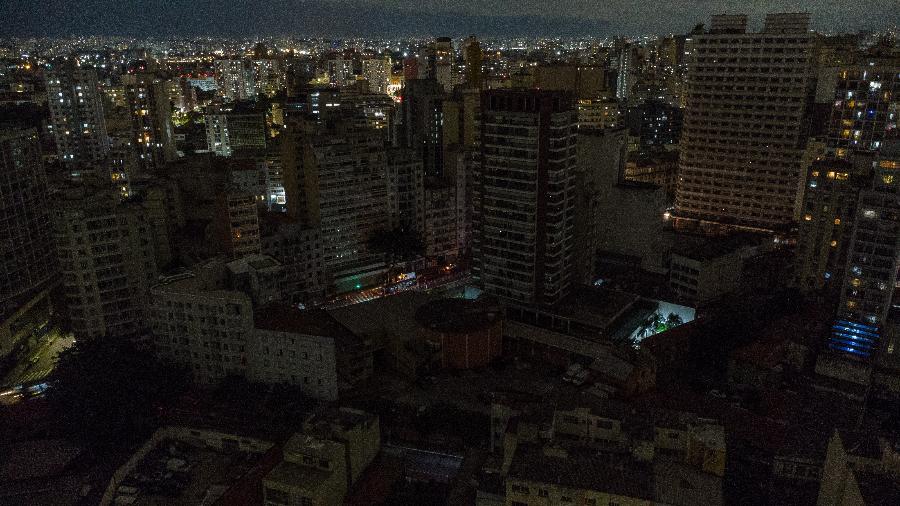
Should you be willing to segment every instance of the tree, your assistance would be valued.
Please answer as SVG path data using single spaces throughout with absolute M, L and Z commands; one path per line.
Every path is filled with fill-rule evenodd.
M 149 436 L 156 427 L 156 409 L 162 404 L 180 395 L 189 384 L 189 377 L 185 369 L 163 364 L 150 353 L 124 338 L 107 337 L 77 341 L 71 348 L 59 354 L 58 363 L 51 377 L 47 398 L 73 436 L 97 450 L 138 442 Z
M 659 328 L 663 321 L 661 316 L 658 312 L 654 312 L 643 322 L 639 328 L 639 335 L 643 338 L 659 332 Z
M 666 318 L 665 323 L 667 329 L 673 328 L 683 324 L 684 322 L 681 316 L 671 311 Z
M 385 289 L 389 283 L 397 263 L 407 262 L 424 255 L 424 246 L 417 233 L 402 227 L 390 229 L 380 229 L 373 233 L 369 239 L 368 246 L 371 251 L 383 254 L 388 267 L 382 289 Z

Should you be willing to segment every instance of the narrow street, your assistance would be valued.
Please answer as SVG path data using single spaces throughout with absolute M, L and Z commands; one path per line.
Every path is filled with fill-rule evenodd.
M 0 388 L 6 389 L 21 385 L 28 385 L 40 382 L 51 373 L 55 365 L 57 356 L 73 344 L 75 338 L 70 334 L 62 334 L 58 329 L 54 328 L 43 337 L 38 345 L 31 350 L 29 355 L 8 373 L 0 384 Z

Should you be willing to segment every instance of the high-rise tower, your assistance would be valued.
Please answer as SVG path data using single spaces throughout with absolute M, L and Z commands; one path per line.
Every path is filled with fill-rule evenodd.
M 746 16 L 714 16 L 709 32 L 693 36 L 691 58 L 688 69 L 685 117 L 680 146 L 681 151 L 676 202 L 677 218 L 755 229 L 772 230 L 792 221 L 801 177 L 805 144 L 803 122 L 812 66 L 812 37 L 808 31 L 809 14 L 773 14 L 766 17 L 765 27 L 761 33 L 746 33 Z
M 575 195 L 575 175 L 577 167 L 577 113 L 573 96 L 564 92 L 533 90 L 489 90 L 482 94 L 480 146 L 480 164 L 473 178 L 475 193 L 475 274 L 486 292 L 508 301 L 524 304 L 552 304 L 562 299 L 568 292 L 571 284 Z

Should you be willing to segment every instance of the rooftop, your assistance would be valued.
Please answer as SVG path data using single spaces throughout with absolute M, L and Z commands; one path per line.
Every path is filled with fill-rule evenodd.
M 200 447 L 167 438 L 150 451 L 131 473 L 118 486 L 116 503 L 153 506 L 212 504 L 223 495 L 257 464 L 262 454 L 217 451 L 207 447 Z
M 259 254 L 251 254 L 230 262 L 226 264 L 228 269 L 235 274 L 246 272 L 252 269 L 258 271 L 280 267 L 281 264 L 271 256 Z
M 747 233 L 739 233 L 724 237 L 709 238 L 687 234 L 676 234 L 671 253 L 703 262 L 715 259 L 735 252 L 746 247 L 753 247 L 760 244 L 760 239 L 758 235 Z
M 332 455 L 344 453 L 343 446 L 339 443 L 332 441 L 301 433 L 296 433 L 285 444 L 283 451 L 285 456 L 285 460 L 294 460 L 290 457 L 298 455 L 305 455 L 319 457 L 327 457 Z
M 12 481 L 57 475 L 82 452 L 81 448 L 61 439 L 46 439 L 23 441 L 1 449 L 0 450 L 4 457 L 0 463 L 0 482 Z
M 274 304 L 258 309 L 254 316 L 256 328 L 271 331 L 293 333 L 317 336 L 330 337 L 338 341 L 357 342 L 356 336 L 327 312 L 320 309 L 300 310 L 290 306 L 278 304 Z
M 282 461 L 268 475 L 267 473 L 265 480 L 279 483 L 285 485 L 301 488 L 308 490 L 315 490 L 321 484 L 331 477 L 331 472 L 286 461 Z
M 327 424 L 334 425 L 345 431 L 350 430 L 358 426 L 374 420 L 376 415 L 363 411 L 346 407 L 334 408 L 336 407 L 326 407 L 315 412 L 305 423 L 309 425 Z
M 573 320 L 598 330 L 605 330 L 619 317 L 631 307 L 641 298 L 637 295 L 627 292 L 582 285 L 577 285 L 567 297 L 552 307 L 551 312 L 556 315 Z
M 550 447 L 547 451 L 538 445 L 524 443 L 519 445 L 509 469 L 509 477 L 516 480 L 559 485 L 585 490 L 599 491 L 626 497 L 649 500 L 654 499 L 652 471 L 650 466 L 635 461 L 627 456 L 615 460 L 598 458 L 594 451 L 583 448 L 559 449 Z
M 480 302 L 463 299 L 449 298 L 432 301 L 418 308 L 415 313 L 415 319 L 421 325 L 437 332 L 456 333 L 463 333 L 470 332 L 484 328 L 495 322 L 500 315 L 500 309 Z

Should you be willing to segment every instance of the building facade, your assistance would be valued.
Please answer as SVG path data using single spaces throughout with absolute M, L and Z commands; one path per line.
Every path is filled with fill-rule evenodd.
M 798 192 L 804 148 L 803 123 L 812 67 L 812 37 L 808 32 L 808 15 L 798 15 L 793 18 L 781 18 L 776 15 L 767 16 L 764 30 L 759 33 L 745 33 L 746 16 L 714 16 L 710 32 L 692 36 L 693 49 L 688 71 L 684 125 L 680 145 L 679 181 L 676 199 L 676 213 L 679 218 L 725 225 L 770 230 L 792 222 Z
M 54 276 L 55 268 L 48 208 L 48 195 L 47 182 L 40 151 L 37 133 L 33 130 L 2 130 L 0 134 L 0 236 L 0 307 L 5 306 L 8 301 L 43 285 Z
M 146 299 L 150 285 L 155 281 L 157 272 L 152 226 L 140 205 L 118 203 L 116 195 L 105 192 L 95 193 L 80 189 L 63 196 L 59 205 L 52 213 L 51 218 L 68 318 L 73 333 L 79 338 L 95 338 L 107 336 L 125 337 L 139 334 L 146 325 L 143 303 Z
M 475 214 L 474 273 L 485 291 L 500 298 L 524 304 L 553 304 L 567 295 L 571 282 L 575 196 L 577 111 L 571 94 L 536 90 L 491 90 L 482 94 L 480 149 L 480 165 L 473 179 L 477 194 L 474 198 Z

